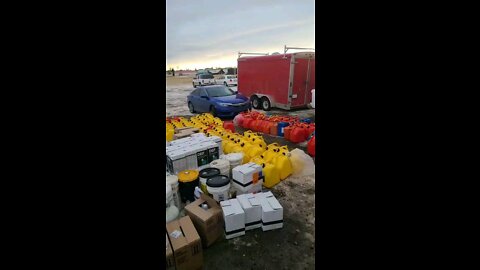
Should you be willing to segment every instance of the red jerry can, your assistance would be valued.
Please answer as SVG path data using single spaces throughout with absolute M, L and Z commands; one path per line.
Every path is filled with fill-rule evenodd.
M 294 142 L 295 143 L 299 143 L 305 141 L 306 139 L 307 128 L 303 125 L 297 125 L 291 132 L 290 137 L 290 141 Z
M 262 133 L 267 134 L 271 133 L 270 132 L 271 127 L 273 123 L 274 122 L 268 121 L 264 121 L 264 123 L 262 127 Z
M 243 122 L 245 118 L 245 114 L 243 112 L 239 114 L 235 117 L 237 121 L 238 126 L 243 127 Z
M 291 136 L 292 132 L 296 127 L 292 125 L 285 127 L 284 130 L 284 137 L 285 139 L 290 141 L 291 140 Z
M 308 154 L 312 156 L 313 157 L 315 157 L 315 136 L 313 136 L 310 140 L 307 145 L 307 150 Z
M 234 134 L 235 132 L 235 130 L 234 125 L 232 121 L 224 121 L 223 124 L 223 128 L 226 129 L 227 129 L 233 132 Z
M 277 136 L 277 132 L 278 126 L 277 128 L 278 122 L 273 122 L 271 126 L 270 125 L 270 130 L 269 134 L 275 136 Z
M 309 124 L 308 127 L 308 132 L 307 137 L 309 137 L 314 131 L 315 133 L 315 124 Z
M 244 121 L 243 122 L 243 128 L 247 129 L 251 129 L 250 126 L 251 126 L 251 122 L 254 120 L 250 117 L 245 117 Z
M 258 120 L 253 121 L 252 128 L 252 130 L 256 131 L 260 131 L 260 127 L 262 126 L 262 120 L 260 119 L 256 119 Z

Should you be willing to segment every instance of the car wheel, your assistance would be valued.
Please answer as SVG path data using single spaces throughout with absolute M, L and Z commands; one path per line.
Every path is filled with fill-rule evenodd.
M 190 102 L 189 101 L 188 105 L 190 113 L 195 113 L 195 111 L 192 103 Z
M 271 109 L 271 104 L 268 98 L 266 97 L 262 97 L 261 101 L 261 105 L 263 110 L 268 111 Z
M 194 88 L 196 88 L 196 87 L 195 83 L 192 83 Z
M 211 106 L 210 109 L 210 114 L 215 117 L 216 117 L 216 111 L 214 106 Z
M 253 96 L 251 99 L 252 107 L 256 109 L 259 109 L 260 107 L 260 101 L 258 97 L 257 96 Z
M 227 82 L 224 82 L 224 85 L 228 87 L 228 86 Z

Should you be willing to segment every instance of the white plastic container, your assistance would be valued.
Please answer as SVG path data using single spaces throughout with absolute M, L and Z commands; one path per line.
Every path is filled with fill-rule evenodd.
M 313 89 L 311 90 L 312 96 L 312 100 L 311 104 L 312 108 L 315 108 L 315 89 Z
M 173 199 L 173 194 L 171 186 L 167 184 L 166 187 L 166 208 L 168 208 L 172 205 Z
M 208 193 L 210 193 L 217 202 L 223 201 L 225 200 L 229 200 L 230 182 L 230 180 L 228 176 L 221 175 L 217 175 L 208 179 L 206 183 L 207 187 Z
M 220 159 L 219 159 L 211 162 L 210 165 L 211 168 L 216 168 L 220 170 L 220 173 L 221 175 L 230 176 L 231 173 L 230 168 L 230 164 L 228 160 Z
M 179 213 L 179 211 L 177 207 L 173 204 L 173 193 L 170 185 L 168 184 L 166 184 L 166 223 L 167 223 L 174 220 L 178 217 Z
M 181 199 L 179 191 L 179 188 L 178 177 L 174 175 L 168 175 L 166 179 L 167 184 L 171 186 L 173 201 L 173 203 L 178 209 L 182 209 Z
M 223 155 L 224 159 L 228 160 L 230 164 L 230 172 L 229 176 L 230 178 L 232 177 L 231 173 L 232 169 L 236 167 L 241 165 L 243 161 L 243 153 L 229 153 L 231 154 Z
M 209 194 L 206 183 L 208 179 L 215 176 L 220 175 L 220 170 L 217 168 L 206 168 L 199 171 L 199 173 L 200 187 L 203 192 L 208 195 Z

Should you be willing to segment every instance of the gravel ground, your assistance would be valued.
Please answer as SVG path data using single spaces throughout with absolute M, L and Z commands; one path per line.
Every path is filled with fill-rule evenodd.
M 282 229 L 264 232 L 260 229 L 249 231 L 243 236 L 229 240 L 223 239 L 204 250 L 204 269 L 315 269 L 315 175 L 299 177 L 290 177 L 270 189 L 277 198 L 284 209 L 284 225 Z M 186 104 L 186 96 L 192 91 L 191 78 L 171 80 L 167 79 L 166 95 L 167 99 L 166 110 L 168 116 L 192 116 Z M 273 109 L 269 114 L 277 114 L 296 115 L 302 118 L 310 118 L 315 121 L 315 109 L 289 111 Z M 275 137 L 264 134 L 264 138 L 267 143 L 277 142 L 282 145 L 288 145 L 290 151 L 296 148 L 306 151 L 306 143 L 300 144 L 294 144 L 281 137 Z M 243 129 L 237 127 L 237 132 L 243 133 Z M 263 192 L 269 190 L 264 188 Z

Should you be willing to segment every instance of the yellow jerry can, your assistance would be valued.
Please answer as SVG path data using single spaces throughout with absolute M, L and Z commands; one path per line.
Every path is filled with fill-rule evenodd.
M 259 165 L 263 165 L 261 164 L 265 163 L 264 159 L 261 158 L 261 156 L 256 156 L 252 158 L 251 157 L 250 162 L 253 162 Z
M 280 182 L 280 171 L 275 168 L 277 167 L 272 164 L 268 163 L 263 163 L 261 164 L 263 168 L 262 170 L 264 175 L 264 180 L 263 184 L 265 187 L 270 188 L 274 186 Z
M 252 147 L 252 146 L 247 140 L 243 139 L 241 139 L 240 146 L 242 147 L 242 151 L 244 155 L 243 156 L 243 164 L 248 163 L 250 161 L 250 157 L 247 153 L 249 152 Z
M 293 170 L 291 162 L 289 157 L 290 155 L 291 154 L 287 151 L 281 151 L 272 161 L 272 163 L 279 172 L 281 180 L 285 180 L 288 176 L 292 174 Z
M 252 158 L 256 156 L 260 156 L 264 151 L 265 150 L 260 147 L 261 146 L 256 145 L 252 145 L 252 148 L 251 146 L 250 151 L 246 154 L 248 154 L 250 158 Z
M 169 129 L 171 128 L 167 128 L 166 133 L 166 140 L 168 141 L 172 141 L 174 136 L 174 130 L 173 128 Z
M 231 153 L 232 151 L 232 149 L 235 145 L 235 138 L 231 137 L 230 139 L 226 140 L 225 147 L 224 146 L 223 151 L 227 154 Z

